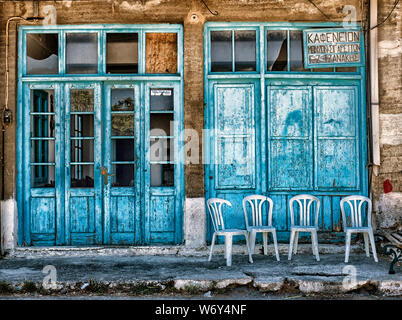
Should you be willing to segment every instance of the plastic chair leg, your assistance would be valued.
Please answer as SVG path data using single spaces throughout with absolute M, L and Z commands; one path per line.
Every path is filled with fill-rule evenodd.
M 214 232 L 211 244 L 210 254 L 208 260 L 209 261 L 211 261 L 212 256 L 213 252 L 214 245 L 216 237 L 216 235 Z
M 250 248 L 250 243 L 248 239 L 248 237 L 249 236 L 245 235 L 246 241 L 247 250 L 249 257 L 249 262 L 252 263 L 253 263 L 252 254 Z
M 299 232 L 295 232 L 294 247 L 294 254 L 297 254 L 298 244 Z
M 227 266 L 231 266 L 232 264 L 232 235 L 228 235 L 230 234 L 226 235 L 225 236 L 225 242 L 226 262 Z
M 263 243 L 264 251 L 264 255 L 267 255 L 267 245 L 268 241 L 267 237 L 268 239 L 268 234 L 267 232 L 263 232 Z
M 378 262 L 378 258 L 377 256 L 375 244 L 373 232 L 374 231 L 370 230 L 369 235 L 370 240 L 372 248 L 374 258 L 375 262 Z
M 318 238 L 317 233 L 314 229 L 314 231 L 312 231 L 312 237 L 313 251 L 316 257 L 316 260 L 319 261 L 320 261 L 319 255 L 318 242 Z
M 350 232 L 346 232 L 346 239 L 345 243 L 346 241 L 345 252 L 345 263 L 348 263 L 350 251 L 351 234 Z
M 250 233 L 250 253 L 251 255 L 254 254 L 255 249 L 256 233 L 253 229 Z
M 292 230 L 291 230 L 291 234 L 289 247 L 288 260 L 291 260 L 292 254 L 294 240 L 295 234 L 296 233 Z
M 363 233 L 365 248 L 366 256 L 368 257 L 370 256 L 369 245 L 369 238 L 368 233 Z
M 280 261 L 279 255 L 277 241 L 276 233 L 275 229 L 272 233 L 273 239 L 275 250 L 276 257 L 277 261 Z

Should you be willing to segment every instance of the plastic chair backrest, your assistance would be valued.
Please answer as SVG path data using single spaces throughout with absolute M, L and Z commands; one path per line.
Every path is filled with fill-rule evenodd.
M 222 205 L 225 204 L 232 206 L 230 202 L 228 200 L 217 198 L 212 198 L 207 201 L 208 212 L 209 211 L 213 225 L 215 232 L 218 231 L 223 231 L 225 228 L 222 213 Z
M 364 196 L 358 195 L 354 195 L 343 198 L 340 202 L 340 205 L 342 214 L 342 218 L 343 228 L 348 227 L 347 222 L 346 215 L 345 204 L 348 204 L 350 209 L 350 227 L 363 227 L 362 210 L 364 203 L 367 203 L 367 226 L 371 228 L 371 219 L 372 203 L 370 199 Z
M 273 200 L 268 197 L 260 195 L 251 195 L 243 198 L 243 208 L 245 219 L 247 229 L 250 225 L 248 220 L 247 203 L 251 206 L 251 218 L 252 216 L 251 226 L 263 226 L 263 205 L 267 200 L 269 206 L 268 211 L 268 221 L 267 226 L 272 226 L 272 222 Z
M 295 200 L 298 205 L 299 211 L 299 221 L 298 225 L 303 226 L 313 226 L 318 227 L 318 221 L 320 206 L 320 200 L 316 197 L 312 195 L 306 194 L 303 194 L 292 197 L 289 201 L 290 210 L 291 218 L 291 225 L 295 225 L 295 220 L 293 204 Z M 316 204 L 315 217 L 312 217 L 312 208 L 314 201 Z

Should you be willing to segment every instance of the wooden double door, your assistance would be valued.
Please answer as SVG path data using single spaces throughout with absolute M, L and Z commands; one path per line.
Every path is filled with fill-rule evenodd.
M 337 232 L 342 231 L 339 204 L 341 197 L 352 194 L 366 194 L 367 190 L 365 122 L 364 112 L 361 108 L 360 81 L 312 80 L 271 80 L 265 82 L 265 87 L 261 89 L 261 81 L 245 80 L 217 80 L 208 82 L 208 107 L 206 124 L 209 134 L 205 140 L 208 163 L 206 167 L 206 189 L 208 198 L 217 197 L 229 200 L 234 206 L 226 208 L 226 227 L 233 228 L 244 227 L 242 200 L 245 196 L 252 194 L 266 194 L 274 200 L 273 218 L 275 227 L 279 230 L 279 240 L 288 241 L 290 224 L 289 198 L 297 194 L 306 193 L 318 196 L 321 201 L 320 230 L 326 233 L 326 239 L 337 238 Z
M 23 195 L 23 245 L 83 245 L 112 244 L 133 245 L 157 243 L 165 244 L 181 242 L 180 222 L 181 216 L 180 194 L 175 193 L 181 187 L 174 155 L 178 125 L 175 120 L 179 102 L 179 88 L 177 84 L 167 83 L 155 84 L 139 82 L 121 82 L 39 83 L 24 86 L 24 118 L 21 132 L 23 171 L 23 184 L 20 191 Z M 153 135 L 152 130 L 160 131 Z

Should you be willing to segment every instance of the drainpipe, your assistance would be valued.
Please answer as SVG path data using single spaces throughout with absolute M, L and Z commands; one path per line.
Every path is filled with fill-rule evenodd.
M 373 172 L 375 176 L 378 176 L 379 169 L 380 163 L 380 140 L 379 133 L 380 135 L 379 122 L 379 99 L 378 76 L 378 28 L 371 29 L 371 27 L 377 25 L 377 14 L 378 4 L 377 0 L 371 0 L 369 6 L 370 4 L 370 29 L 369 33 L 370 47 L 370 101 L 371 115 L 372 137 L 372 152 Z

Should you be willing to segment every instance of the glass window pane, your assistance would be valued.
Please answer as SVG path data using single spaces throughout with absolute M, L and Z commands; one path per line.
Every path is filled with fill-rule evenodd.
M 72 89 L 70 93 L 71 112 L 90 112 L 94 111 L 94 90 L 92 89 Z
M 97 33 L 66 33 L 66 73 L 71 74 L 94 74 L 98 73 L 98 37 Z
M 111 105 L 112 111 L 133 111 L 134 109 L 134 90 L 132 89 L 112 89 L 111 92 Z
M 130 114 L 112 114 L 112 136 L 134 136 L 134 115 Z
M 93 165 L 71 165 L 71 187 L 74 188 L 81 188 L 85 187 L 89 188 L 94 187 L 94 170 Z
M 36 89 L 31 91 L 31 112 L 54 112 L 54 90 L 40 90 Z
M 55 128 L 54 115 L 32 115 L 31 118 L 31 137 L 41 138 L 43 137 L 47 138 L 50 137 L 54 137 Z
M 151 89 L 150 98 L 150 107 L 151 111 L 160 111 L 173 110 L 174 104 L 173 93 L 173 89 Z
M 211 31 L 211 72 L 232 72 L 232 31 L 228 31 Z
M 53 140 L 31 140 L 31 162 L 34 163 L 50 163 L 55 162 L 55 141 Z
M 158 113 L 151 113 L 150 118 L 150 135 L 153 136 L 173 136 L 174 134 L 173 118 L 173 114 L 169 113 L 170 114 Z
M 304 66 L 304 58 L 303 60 L 304 55 L 303 50 L 302 31 L 300 30 L 291 30 L 290 33 L 290 70 L 293 71 L 305 71 L 309 72 L 311 70 L 309 69 L 305 69 Z
M 27 74 L 58 74 L 58 34 L 43 34 L 27 34 L 26 40 L 27 50 L 27 63 L 26 68 Z
M 134 139 L 112 139 L 112 161 L 134 161 Z
M 89 139 L 83 139 L 77 140 L 73 139 L 70 143 L 71 143 L 71 162 L 93 162 L 94 160 L 94 141 Z
M 235 71 L 256 71 L 256 31 L 243 30 L 241 31 L 235 31 Z
M 112 165 L 112 173 L 115 176 L 111 176 L 112 182 L 112 186 L 115 187 L 134 186 L 134 178 L 135 166 L 132 164 L 114 164 L 116 165 Z
M 34 188 L 54 188 L 55 186 L 55 166 L 53 165 L 32 165 L 31 168 L 31 186 Z
M 276 31 L 268 30 L 267 33 L 267 71 L 287 71 L 287 31 Z
M 162 186 L 167 187 L 174 186 L 174 165 L 172 164 L 151 164 L 150 168 L 151 182 L 151 186 L 154 187 Z
M 138 73 L 138 33 L 107 33 L 107 42 L 106 73 L 120 73 L 125 74 Z
M 172 138 L 152 138 L 151 136 L 150 143 L 150 160 L 153 161 L 174 161 L 174 142 Z
M 88 114 L 80 115 L 74 114 L 70 116 L 71 133 L 71 137 L 93 137 L 94 135 L 94 118 L 93 114 Z
M 177 73 L 177 33 L 146 33 L 146 73 Z

